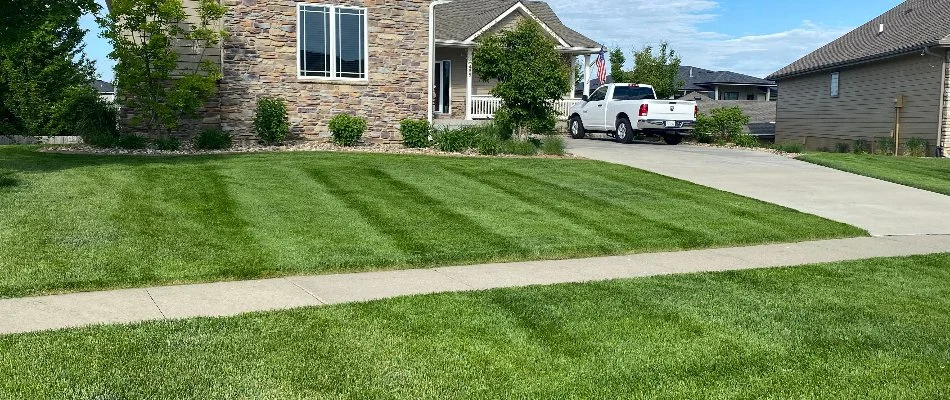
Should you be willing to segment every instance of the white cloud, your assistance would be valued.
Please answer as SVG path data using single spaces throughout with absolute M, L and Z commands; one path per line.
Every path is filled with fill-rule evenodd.
M 725 19 L 717 13 L 718 3 L 712 0 L 669 0 L 627 1 L 595 0 L 548 0 L 565 24 L 585 35 L 610 47 L 621 46 L 628 54 L 635 47 L 667 41 L 683 57 L 683 64 L 715 70 L 727 70 L 760 77 L 766 76 L 847 32 L 847 28 L 823 26 L 806 20 L 797 27 L 775 33 L 745 36 L 732 36 L 719 32 L 701 30 L 700 25 Z

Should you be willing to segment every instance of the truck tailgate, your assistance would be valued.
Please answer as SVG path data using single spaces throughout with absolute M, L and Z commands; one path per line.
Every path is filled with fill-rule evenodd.
M 695 116 L 695 103 L 691 101 L 661 100 L 647 100 L 649 107 L 646 119 L 651 120 L 673 120 L 678 121 L 689 120 L 693 120 Z

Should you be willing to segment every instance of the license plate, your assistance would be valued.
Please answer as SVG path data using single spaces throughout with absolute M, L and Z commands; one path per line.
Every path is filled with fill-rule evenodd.
M 665 121 L 665 127 L 677 127 L 677 122 L 675 121 Z

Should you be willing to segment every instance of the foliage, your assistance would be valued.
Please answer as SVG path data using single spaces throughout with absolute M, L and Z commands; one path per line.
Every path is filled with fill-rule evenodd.
M 837 142 L 835 146 L 835 152 L 838 153 L 850 153 L 851 151 L 851 147 L 849 143 L 843 142 Z
M 859 139 L 854 142 L 853 152 L 856 154 L 870 154 L 872 151 L 872 146 L 870 141 L 863 139 Z
M 793 142 L 786 142 L 784 143 L 780 143 L 772 145 L 772 149 L 783 152 L 788 153 L 800 154 L 804 152 L 804 147 L 801 143 Z
M 908 139 L 904 146 L 904 154 L 908 156 L 915 157 L 923 157 L 927 155 L 928 144 L 927 141 L 919 137 L 912 137 Z
M 257 106 L 255 118 L 253 124 L 257 135 L 261 143 L 269 145 L 282 144 L 290 132 L 290 125 L 285 104 L 282 99 L 270 97 L 263 97 L 257 100 Z
M 0 168 L 0 189 L 16 186 L 18 184 L 18 180 L 16 176 L 13 171 L 8 169 Z
M 354 146 L 362 137 L 366 128 L 366 120 L 362 118 L 351 116 L 347 114 L 337 114 L 329 123 L 329 127 L 334 143 L 344 146 Z
M 112 103 L 102 100 L 91 86 L 81 86 L 67 89 L 63 99 L 53 108 L 48 133 L 54 135 L 76 135 L 82 137 L 84 143 L 98 147 L 110 147 L 114 146 L 119 134 L 118 129 L 118 111 Z
M 621 49 L 613 49 L 610 55 L 612 75 L 614 76 L 614 82 L 622 82 L 646 84 L 653 86 L 658 98 L 662 99 L 674 96 L 679 88 L 685 83 L 678 78 L 681 59 L 677 53 L 669 47 L 668 42 L 662 42 L 655 53 L 653 46 L 646 46 L 639 50 L 634 51 L 633 55 L 634 67 L 632 71 L 624 72 L 622 68 L 626 60 Z
M 74 121 L 57 119 L 52 113 L 64 101 L 68 101 L 70 90 L 88 89 L 94 76 L 94 64 L 83 54 L 83 39 L 86 31 L 79 27 L 79 19 L 83 14 L 97 12 L 99 8 L 93 0 L 67 0 L 55 1 L 33 0 L 18 0 L 6 3 L 0 15 L 0 20 L 4 21 L 0 26 L 0 73 L 0 134 L 8 136 L 17 135 L 47 135 L 51 125 L 69 126 Z
M 731 140 L 733 144 L 742 147 L 751 148 L 756 147 L 760 144 L 757 138 L 747 133 L 742 132 L 732 136 Z
M 508 123 L 520 132 L 522 128 L 536 129 L 545 125 L 555 114 L 554 101 L 559 100 L 571 89 L 569 69 L 556 49 L 556 44 L 550 39 L 537 22 L 530 19 L 524 19 L 513 29 L 500 32 L 483 39 L 474 52 L 473 59 L 474 71 L 482 81 L 496 79 L 498 83 L 491 91 L 492 95 L 501 98 Z
M 168 151 L 178 151 L 181 147 L 181 143 L 179 139 L 172 137 L 161 137 L 154 140 L 154 145 L 157 150 Z
M 496 155 L 500 153 L 502 149 L 502 140 L 497 133 L 490 130 L 481 130 L 476 138 L 475 145 L 476 151 L 481 155 Z
M 713 142 L 722 143 L 735 142 L 736 138 L 744 134 L 744 127 L 748 125 L 750 118 L 743 113 L 740 107 L 724 107 L 711 109 L 709 117 L 702 113 L 699 114 L 694 132 L 699 138 L 710 137 Z
M 894 139 L 891 137 L 879 137 L 875 140 L 876 144 L 875 154 L 882 155 L 894 155 Z
M 441 151 L 448 152 L 456 152 L 454 153 L 464 152 L 475 147 L 477 139 L 482 129 L 477 126 L 464 126 L 466 127 L 454 128 L 444 127 L 435 131 L 434 138 L 436 148 Z
M 230 134 L 219 129 L 207 129 L 200 132 L 193 140 L 193 148 L 200 150 L 220 150 L 229 149 L 232 145 L 232 138 Z
M 541 152 L 546 155 L 555 155 L 560 156 L 566 154 L 566 146 L 564 138 L 560 136 L 554 135 L 548 135 L 550 136 L 545 136 L 542 140 Z
M 713 122 L 712 117 L 704 113 L 700 112 L 697 116 L 694 131 L 692 135 L 692 139 L 699 143 L 708 144 L 714 143 L 717 140 L 714 134 L 715 130 L 715 125 Z
M 410 148 L 425 148 L 431 146 L 432 142 L 432 128 L 429 122 L 425 120 L 403 119 L 400 124 L 400 132 L 403 139 L 404 146 Z
M 526 156 L 532 156 L 537 155 L 539 149 L 538 148 L 537 144 L 529 139 L 516 138 L 502 142 L 501 145 L 501 153 L 508 154 Z
M 513 137 L 517 129 L 516 122 L 511 119 L 511 114 L 507 108 L 502 107 L 494 113 L 492 123 L 498 129 L 499 138 L 502 140 L 508 140 Z
M 552 113 L 546 117 L 540 117 L 529 120 L 525 127 L 526 131 L 530 134 L 535 135 L 550 135 L 555 133 L 556 126 L 558 121 L 557 120 L 556 114 Z
M 218 26 L 226 10 L 217 0 L 198 0 L 196 10 L 197 23 L 185 22 L 188 17 L 181 0 L 112 0 L 109 14 L 96 18 L 103 31 L 102 36 L 109 41 L 113 49 L 109 57 L 117 62 L 115 72 L 117 85 L 122 91 L 119 101 L 136 113 L 133 123 L 141 123 L 152 136 L 158 136 L 179 126 L 182 119 L 193 116 L 214 93 L 217 80 L 221 78 L 220 66 L 204 58 L 207 52 L 216 48 L 225 34 Z M 181 42 L 191 45 L 195 57 L 201 61 L 188 68 L 178 60 Z
M 134 150 L 145 149 L 148 145 L 148 140 L 146 137 L 134 134 L 123 134 L 118 136 L 115 143 L 117 147 L 124 149 L 130 150 Z

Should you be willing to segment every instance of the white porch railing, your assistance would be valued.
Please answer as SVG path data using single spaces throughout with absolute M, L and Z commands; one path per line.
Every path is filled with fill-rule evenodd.
M 494 113 L 498 110 L 502 103 L 501 99 L 492 96 L 480 95 L 473 95 L 471 99 L 471 105 L 472 109 L 470 114 L 472 119 L 489 119 L 493 117 Z M 555 102 L 554 107 L 559 119 L 563 120 L 567 119 L 569 110 L 577 103 L 581 101 L 580 99 L 567 98 Z

